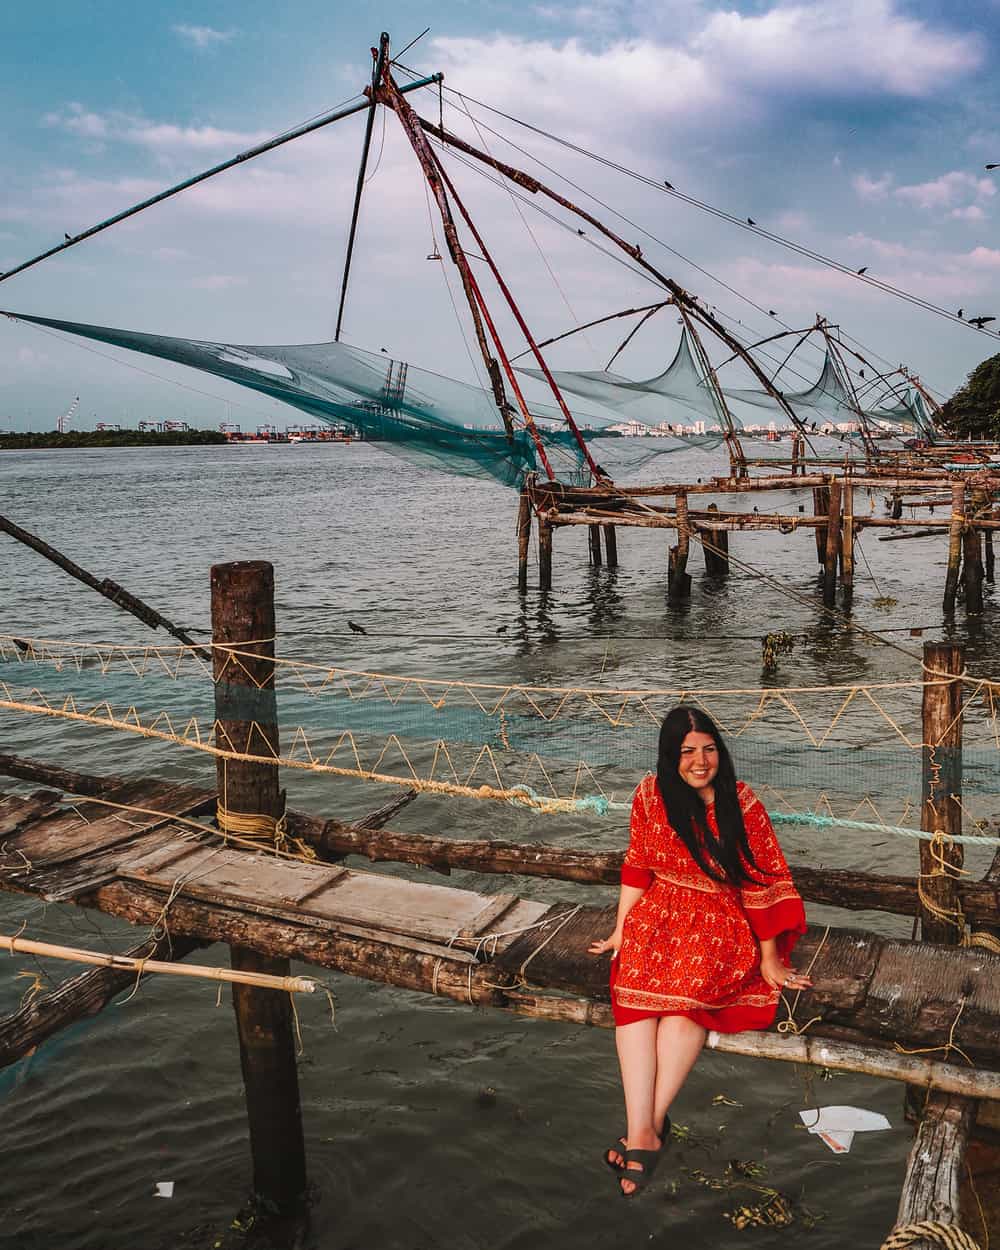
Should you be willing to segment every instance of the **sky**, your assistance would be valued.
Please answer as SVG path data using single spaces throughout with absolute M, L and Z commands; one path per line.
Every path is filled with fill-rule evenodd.
M 819 313 L 892 368 L 903 361 L 944 397 L 1000 346 L 996 338 L 940 317 L 767 240 L 756 225 L 964 316 L 1000 314 L 1000 172 L 983 168 L 1000 160 L 1000 0 L 601 0 L 592 3 L 447 0 L 427 5 L 336 0 L 158 2 L 39 0 L 0 11 L 0 273 L 150 195 L 353 98 L 371 78 L 370 47 L 386 29 L 396 52 L 431 27 L 399 60 L 416 75 L 443 71 L 446 90 L 410 94 L 413 105 L 502 159 L 521 165 L 588 208 L 748 339 L 810 324 Z M 0 309 L 244 345 L 332 340 L 364 120 L 362 113 L 241 166 L 0 283 Z M 418 165 L 395 117 L 379 110 L 345 315 L 343 339 L 470 382 L 482 377 L 454 269 L 433 256 L 445 250 Z M 170 419 L 206 427 L 299 419 L 273 401 L 189 370 L 0 319 L 0 429 L 51 429 L 78 396 L 74 427 Z M 659 291 L 564 213 L 540 213 L 535 195 L 517 197 L 450 157 L 446 165 L 539 340 L 617 310 L 654 302 Z M 663 368 L 677 344 L 676 317 L 661 312 L 639 332 L 614 367 L 637 379 Z M 554 368 L 600 369 L 634 323 L 622 321 L 569 338 L 548 353 Z M 487 294 L 512 354 L 525 346 L 495 291 Z M 743 228 L 658 189 L 663 182 L 744 222 Z M 542 135 L 539 129 L 647 177 L 645 183 Z M 793 360 L 804 382 L 818 375 L 821 354 L 804 349 Z

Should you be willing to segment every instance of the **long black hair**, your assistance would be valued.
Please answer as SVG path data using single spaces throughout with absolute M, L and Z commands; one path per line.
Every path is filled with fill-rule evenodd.
M 668 712 L 662 723 L 659 738 L 656 778 L 669 823 L 677 833 L 700 868 L 713 880 L 736 887 L 762 883 L 753 874 L 764 874 L 751 853 L 739 800 L 734 765 L 718 728 L 709 716 L 695 707 L 679 706 Z M 680 777 L 679 768 L 682 743 L 690 732 L 706 733 L 714 740 L 718 753 L 718 771 L 712 783 L 718 836 L 713 833 L 706 818 L 705 805 L 698 793 Z

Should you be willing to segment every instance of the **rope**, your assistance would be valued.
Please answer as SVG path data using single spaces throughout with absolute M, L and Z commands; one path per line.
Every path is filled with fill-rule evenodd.
M 799 1026 L 793 1017 L 803 990 L 798 990 L 793 1003 L 790 1008 L 783 992 L 780 996 L 788 1016 L 776 1026 L 776 1031 L 783 1034 L 804 1035 L 812 1024 L 822 1020 L 822 1015 L 814 1016 L 803 1025 Z M 828 938 L 831 926 L 827 925 L 823 935 L 805 971 L 804 975 L 808 978 L 816 961 Z
M 920 1221 L 893 1229 L 879 1250 L 901 1250 L 919 1241 L 929 1241 L 948 1250 L 981 1250 L 978 1242 L 957 1225 L 943 1223 L 936 1221 Z

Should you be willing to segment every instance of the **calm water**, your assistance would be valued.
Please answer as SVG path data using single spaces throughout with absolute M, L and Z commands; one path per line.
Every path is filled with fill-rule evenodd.
M 800 636 L 775 681 L 794 686 L 914 677 L 911 656 L 831 631 L 815 607 L 816 567 L 809 535 L 732 536 L 732 551 L 806 596 L 808 603 L 771 593 L 737 569 L 724 585 L 703 580 L 695 553 L 693 599 L 678 609 L 664 600 L 665 534 L 619 531 L 620 568 L 588 569 L 584 531 L 556 534 L 554 593 L 516 594 L 515 495 L 500 487 L 420 472 L 365 445 L 14 453 L 0 457 L 0 510 L 101 576 L 114 578 L 180 624 L 208 628 L 208 566 L 226 560 L 269 558 L 275 565 L 281 652 L 289 655 L 381 671 L 518 683 L 622 686 L 760 686 L 760 635 L 779 628 Z M 611 1034 L 514 1019 L 324 973 L 337 998 L 336 1030 L 320 998 L 298 1001 L 304 1047 L 300 1076 L 318 1247 L 405 1250 L 649 1245 L 701 1247 L 776 1246 L 791 1236 L 814 1248 L 875 1241 L 892 1225 L 907 1146 L 899 1086 L 847 1075 L 812 1082 L 791 1067 L 706 1055 L 681 1095 L 674 1119 L 690 1128 L 644 1199 L 624 1206 L 598 1154 L 622 1121 Z M 118 1249 L 211 1245 L 248 1195 L 250 1168 L 237 1046 L 228 996 L 218 1006 L 214 987 L 163 980 L 73 1030 L 0 1078 L 5 1114 L 0 1187 L 0 1247 Z M 150 632 L 27 550 L 3 539 L 0 630 L 42 638 L 148 642 Z M 853 616 L 911 648 L 910 629 L 948 638 L 939 610 L 944 543 L 879 543 L 869 535 L 859 564 Z M 0 715 L 1 747 L 98 773 L 150 771 L 211 785 L 211 760 L 165 746 Z M 394 824 L 416 831 L 615 845 L 621 829 L 421 796 Z M 718 1177 L 733 1158 L 765 1163 L 766 1181 L 823 1217 L 813 1229 L 736 1231 L 723 1214 L 755 1195 L 714 1190 L 691 1178 L 692 1169 Z M 0 931 L 100 949 L 125 949 L 137 935 L 105 916 L 0 895 Z M 857 1137 L 851 1154 L 837 1158 L 797 1125 L 800 1107 L 847 1102 L 884 1112 L 894 1129 Z M 388 790 L 286 774 L 291 804 L 352 818 L 386 800 Z M 793 833 L 783 838 L 793 857 L 913 871 L 914 844 L 816 845 Z M 457 872 L 452 882 L 572 901 L 612 897 L 563 883 L 475 878 Z M 73 969 L 18 960 L 0 978 L 0 1011 L 13 1010 L 35 973 L 58 980 Z M 960 611 L 955 628 L 979 669 L 1000 669 L 989 643 L 994 607 L 969 635 Z M 722 471 L 718 455 L 693 452 L 652 465 L 649 479 Z M 847 921 L 903 933 L 906 925 L 861 915 Z M 173 1199 L 153 1198 L 156 1181 L 175 1181 Z M 25 687 L 37 679 L 19 671 L 4 677 Z M 370 630 L 365 638 L 349 633 L 348 617 Z M 226 951 L 214 947 L 203 960 L 225 962 Z M 813 920 L 846 919 L 815 907 Z

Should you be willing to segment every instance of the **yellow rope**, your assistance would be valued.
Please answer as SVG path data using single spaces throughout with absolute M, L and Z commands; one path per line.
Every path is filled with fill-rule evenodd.
M 948 1250 L 981 1250 L 979 1244 L 967 1233 L 957 1225 L 941 1223 L 937 1221 L 919 1221 L 893 1230 L 881 1245 L 880 1250 L 901 1250 L 919 1241 L 929 1241 Z

